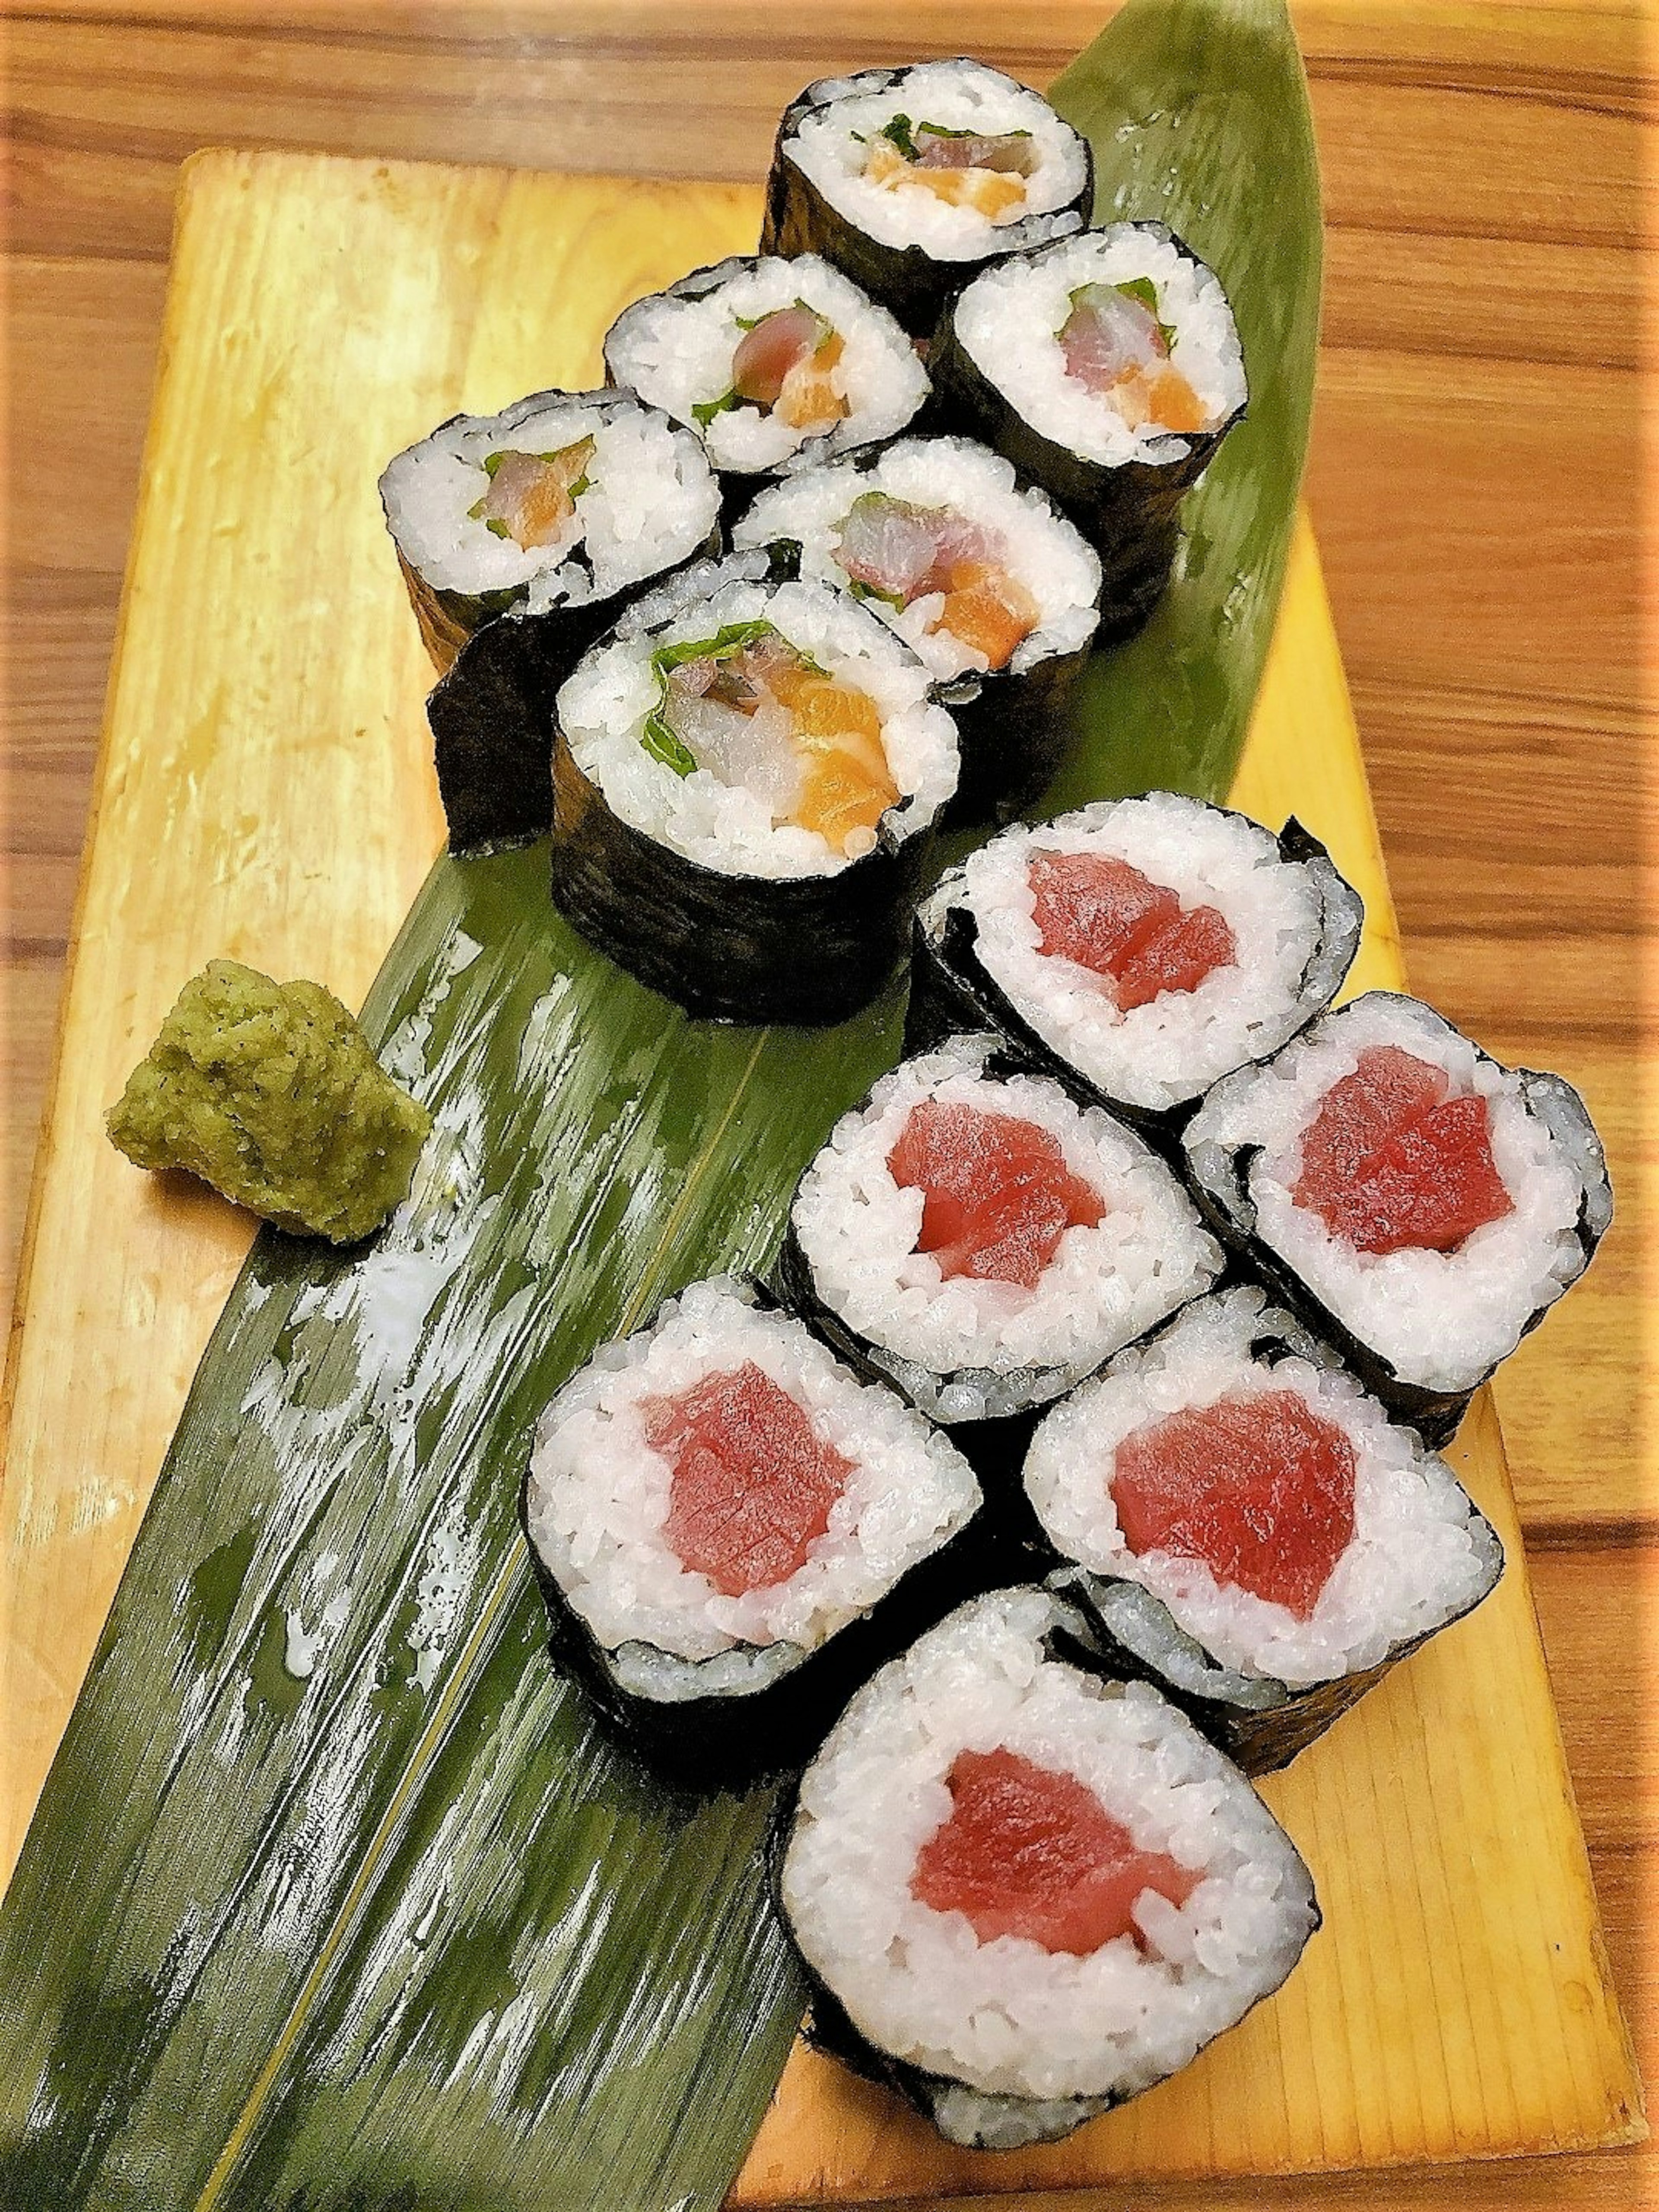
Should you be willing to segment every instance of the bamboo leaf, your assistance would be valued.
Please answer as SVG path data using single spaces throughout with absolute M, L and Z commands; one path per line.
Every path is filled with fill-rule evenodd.
M 438 1123 L 409 1205 L 366 1253 L 343 1256 L 269 1236 L 258 1242 L 204 1359 L 0 1917 L 0 2203 L 71 2212 L 685 2212 L 717 2204 L 751 2138 L 798 2021 L 800 1990 L 767 1907 L 757 1850 L 770 1809 L 765 1792 L 690 1809 L 605 1745 L 545 1658 L 514 1513 L 517 1480 L 539 1407 L 596 1343 L 641 1321 L 663 1294 L 712 1267 L 764 1259 L 796 1176 L 836 1116 L 896 1054 L 898 1000 L 819 1035 L 692 1025 L 575 939 L 550 909 L 539 848 L 434 868 L 364 1009 L 368 1030 Z M 1144 197 L 1175 154 L 1194 168 L 1158 204 L 1224 275 L 1243 324 L 1256 399 L 1195 503 L 1200 544 L 1176 600 L 1131 653 L 1097 663 L 1066 801 L 1164 779 L 1219 791 L 1230 775 L 1271 629 L 1307 418 L 1318 212 L 1300 72 L 1283 11 L 1260 0 L 1133 0 L 1059 91 L 1094 141 L 1103 178 Z

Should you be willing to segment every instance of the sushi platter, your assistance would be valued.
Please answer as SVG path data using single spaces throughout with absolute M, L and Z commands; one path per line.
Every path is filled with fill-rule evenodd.
M 1072 1540 L 1030 1473 L 1047 1449 L 1050 1491 L 1064 1479 L 1064 1420 L 1133 1386 L 1136 1343 L 1166 1323 L 1159 1341 L 1184 1345 L 1201 1306 L 1233 1349 L 1226 1357 L 1263 1358 L 1263 1343 L 1287 1374 L 1325 1356 L 1257 1289 L 1226 1289 L 1223 1247 L 1255 1226 L 1228 1217 L 1224 1188 L 1200 1219 L 1153 1146 L 1260 1150 L 1244 1050 L 1182 1091 L 1123 1106 L 1122 1127 L 1028 1070 L 1041 1021 L 1011 994 L 989 1018 L 1030 1044 L 1012 1075 L 988 1036 L 951 1043 L 963 993 L 983 1012 L 986 969 L 953 970 L 951 912 L 981 894 L 972 866 L 947 878 L 923 924 L 937 929 L 942 1009 L 930 1031 L 918 983 L 904 1089 L 853 1103 L 898 1052 L 895 1015 L 859 1082 L 815 1041 L 770 1050 L 763 1032 L 719 1031 L 696 1063 L 707 1096 L 656 1103 L 665 1134 L 655 1151 L 605 1151 L 669 1048 L 650 1027 L 649 995 L 623 979 L 586 999 L 575 969 L 533 994 L 487 926 L 527 881 L 519 856 L 467 859 L 504 836 L 554 835 L 556 901 L 567 924 L 696 1015 L 808 1021 L 842 1019 L 890 969 L 921 884 L 915 855 L 890 823 L 951 819 L 952 785 L 933 778 L 940 750 L 957 743 L 926 684 L 907 694 L 913 657 L 866 607 L 823 611 L 830 595 L 804 568 L 781 581 L 769 563 L 765 527 L 716 565 L 682 571 L 585 651 L 581 672 L 617 659 L 605 682 L 661 684 L 619 772 L 604 751 L 605 703 L 600 677 L 577 673 L 561 691 L 550 819 L 539 815 L 547 762 L 520 754 L 496 782 L 479 775 L 481 730 L 470 702 L 483 685 L 509 723 L 526 701 L 540 702 L 549 683 L 529 622 L 480 620 L 465 592 L 422 570 L 419 529 L 404 516 L 394 555 L 372 496 L 374 478 L 387 458 L 461 408 L 516 410 L 560 493 L 629 425 L 629 401 L 609 397 L 568 423 L 520 398 L 533 385 L 543 400 L 599 382 L 601 341 L 681 294 L 700 308 L 709 288 L 683 278 L 753 252 L 760 197 L 754 191 L 284 155 L 207 155 L 190 164 L 180 208 L 161 379 L 130 576 L 64 1014 L 58 1085 L 38 1170 L 12 1370 L 10 1472 L 0 1555 L 0 1680 L 6 1741 L 0 1865 L 10 1869 L 202 1354 L 248 1248 L 244 1219 L 177 1180 L 137 1176 L 105 1143 L 101 1119 L 182 977 L 212 955 L 322 979 L 356 1006 L 372 980 L 448 828 L 463 918 L 425 945 L 420 905 L 404 943 L 434 952 L 436 978 L 394 1007 L 381 992 L 391 1069 L 437 1066 L 446 999 L 472 963 L 499 960 L 507 993 L 523 988 L 520 1076 L 534 1067 L 540 1033 L 566 1024 L 586 1053 L 582 1157 L 562 1161 L 583 1236 L 629 1250 L 630 1207 L 656 1206 L 658 1226 L 598 1340 L 626 1335 L 696 1274 L 718 1275 L 766 1248 L 776 1185 L 787 1196 L 781 1141 L 744 1103 L 759 1068 L 765 1081 L 798 1051 L 801 1085 L 851 1109 L 820 1154 L 789 1216 L 783 1261 L 765 1290 L 698 1285 L 684 1310 L 734 1330 L 752 1358 L 798 1360 L 814 1404 L 843 1394 L 847 1452 L 872 1376 L 897 1382 L 927 1420 L 884 1388 L 879 1445 L 911 1488 L 939 1490 L 938 1559 L 906 1555 L 907 1587 L 942 1566 L 969 1525 L 988 1463 L 961 1441 L 1041 1417 L 1025 1477 L 1041 1520 L 1048 1589 L 977 1598 L 973 1635 L 1009 1676 L 1066 1677 L 1054 1692 L 1081 1735 L 1100 1722 L 1101 1700 L 1054 1652 L 1105 1634 L 1116 1617 L 1087 1595 L 1087 1543 Z M 1115 2088 L 1096 2098 L 1068 2089 L 1064 2118 L 1029 2087 L 981 2098 L 946 2069 L 865 2063 L 862 2018 L 855 2033 L 836 1978 L 843 1964 L 830 1936 L 806 1934 L 855 1821 L 814 1775 L 837 1758 L 850 1773 L 913 1724 L 896 1691 L 858 1698 L 811 1772 L 778 1880 L 810 1968 L 820 2049 L 799 2043 L 728 2202 L 740 2212 L 947 2195 L 1087 2189 L 1109 2181 L 1261 2175 L 1509 2154 L 1629 2142 L 1645 2131 L 1627 2032 L 1607 1975 L 1581 1834 L 1534 1616 L 1524 1553 L 1490 1393 L 1479 1387 L 1492 1361 L 1475 1358 L 1465 1369 L 1344 1331 L 1336 1291 L 1322 1332 L 1438 1446 L 1449 1474 L 1412 1431 L 1401 1449 L 1444 1488 L 1434 1527 L 1455 1534 L 1463 1583 L 1357 1669 L 1352 1694 L 1297 1699 L 1259 1728 L 1249 1715 L 1216 1738 L 1257 1781 L 1266 1809 L 1219 1753 L 1143 1680 L 1132 1683 L 1114 1726 L 1224 1802 L 1243 1854 L 1255 1851 L 1277 1886 L 1280 1919 L 1241 2002 L 1215 1996 L 1217 2017 L 1196 2041 L 1255 2010 L 1185 2064 L 1190 2051 L 1147 2068 L 1121 2111 Z M 419 1512 L 434 1515 L 407 1635 L 415 1662 L 408 1680 L 375 1693 L 409 1694 L 405 1767 L 375 1778 L 385 1794 L 342 1895 L 309 1921 L 279 1885 L 264 1909 L 291 1948 L 253 1994 L 245 2086 L 227 2090 L 218 2159 L 191 2181 L 191 2203 L 287 2202 L 295 2178 L 326 2164 L 326 2153 L 307 2137 L 311 2112 L 349 2115 L 363 2081 L 374 2080 L 374 2125 L 417 2177 L 437 2154 L 403 2117 L 425 2083 L 441 2103 L 447 2086 L 418 2034 L 370 2033 L 357 2016 L 357 1977 L 395 1980 L 405 1926 L 412 1985 L 449 1895 L 442 1881 L 421 1905 L 428 1869 L 410 1861 L 406 1895 L 387 1869 L 429 1814 L 441 1826 L 435 1776 L 467 1725 L 468 1672 L 527 1608 L 529 1568 L 516 1545 L 497 1568 L 469 1555 L 465 1522 L 442 1522 L 415 1438 L 422 1415 L 395 1394 L 374 1400 L 388 1482 L 408 1480 Z M 1102 1208 L 1074 1174 L 1081 1158 L 1134 1186 L 1158 1215 L 1162 1285 L 1068 1365 L 1037 1358 L 1017 1370 L 1049 1376 L 1028 1401 L 977 1388 L 987 1370 L 944 1341 L 894 1340 L 888 1350 L 825 1255 L 840 1232 L 824 1192 L 854 1153 L 860 1112 L 878 1132 L 1006 1081 L 1006 1097 L 1026 1103 L 1059 1179 L 1070 1236 L 1094 1231 Z M 1368 1000 L 1370 1016 L 1341 1002 L 1406 987 L 1377 836 L 1311 533 L 1297 524 L 1276 634 L 1230 800 L 1257 829 L 1251 866 L 1276 870 L 1313 916 L 1305 963 L 1323 988 L 1291 1003 L 1261 1058 L 1316 1017 L 1311 1036 L 1369 1019 L 1361 1049 L 1437 1051 L 1409 1001 Z M 882 797 L 849 788 L 842 764 L 834 832 L 848 866 L 822 882 L 767 882 L 709 903 L 704 832 L 672 788 L 648 836 L 619 796 L 641 747 L 660 763 L 682 752 L 724 684 L 778 684 L 781 655 L 795 696 L 820 700 L 844 659 L 881 701 L 896 778 Z M 630 1359 L 653 1362 L 651 1389 L 683 1389 L 694 1365 L 674 1364 L 689 1322 L 664 1317 L 562 1390 L 539 1429 L 521 1501 L 532 1565 L 554 1624 L 554 1645 L 615 1722 L 668 1693 L 631 1653 L 671 1656 L 629 1639 L 627 1626 L 590 1633 L 592 1557 L 557 1517 L 564 1470 L 578 1481 L 577 1432 L 602 1401 L 611 1419 Z M 240 1698 L 245 1717 L 263 1699 L 283 1726 L 313 1694 L 307 1684 L 328 1637 L 339 1634 L 351 1604 L 343 1584 L 337 1610 L 295 1611 L 274 1595 Z M 291 1296 L 300 1281 L 261 1246 L 208 1360 L 247 1357 L 246 1395 L 228 1409 L 258 1426 L 283 1388 L 259 1309 Z M 366 1345 L 397 1346 L 407 1368 L 425 1317 L 417 1247 L 393 1264 L 372 1298 L 343 1273 L 299 1289 L 295 1312 L 326 1317 L 341 1284 Z M 1097 469 L 1086 476 L 1085 535 L 1104 549 L 1126 632 L 1157 597 L 1175 555 L 1167 517 L 1126 541 L 1116 520 L 1101 525 Z M 716 516 L 708 471 L 678 432 L 652 460 L 687 488 L 659 568 L 696 555 Z M 491 1310 L 492 1340 L 511 1387 L 525 1317 L 550 1267 L 532 1237 Z M 798 314 L 807 325 L 808 365 L 824 358 L 831 290 L 812 291 L 805 278 L 752 304 L 743 331 Z M 742 1922 L 742 1896 L 722 1891 L 718 1909 L 754 1945 L 754 1972 L 786 2041 L 794 1986 L 766 1933 Z M 474 514 L 488 515 L 498 544 L 522 524 L 513 475 L 522 453 L 492 468 Z M 692 1267 L 674 1241 L 706 1183 L 729 1244 Z M 1054 765 L 1043 733 L 988 801 L 1006 822 Z M 1230 321 L 1217 325 L 1215 443 L 1239 410 Z M 465 1129 L 413 1200 L 441 1212 L 465 1182 Z M 703 1416 L 696 1391 L 638 1398 L 648 1436 Z M 1042 527 L 1098 593 L 1101 563 L 1039 493 Z M 1056 661 L 1081 654 L 1064 609 L 1053 617 L 1033 601 L 1025 628 Z M 1156 1852 L 1147 1892 L 1167 1918 L 1196 1878 Z M 503 2130 L 501 2179 L 492 2166 L 480 2180 L 501 2203 L 536 2142 Z M 964 313 L 959 356 L 935 364 L 990 404 Z M 272 448 L 300 457 L 315 499 L 307 527 L 296 527 L 292 476 L 265 457 Z M 813 219 L 810 192 L 767 213 L 769 239 L 786 242 Z M 1571 1104 L 1537 1093 L 1564 1143 L 1594 1154 Z M 300 1364 L 295 1420 L 328 1414 L 325 1360 L 312 1389 Z M 905 448 L 860 497 L 897 510 Z M 447 1034 L 442 1052 L 464 1097 L 466 1050 L 486 1054 L 488 1040 Z M 1200 263 L 1169 249 L 1170 287 L 1215 288 Z M 855 1374 L 807 1340 L 805 1322 L 773 1310 L 774 1294 L 811 1314 L 822 1337 Z M 720 1553 L 706 1571 L 726 1592 L 760 1587 Z M 1360 1395 L 1348 1376 L 1310 1381 L 1308 1405 Z M 477 1617 L 442 1614 L 451 1587 L 484 1593 Z M 801 1480 L 842 1482 L 852 1462 L 834 1449 Z M 787 835 L 805 840 L 829 816 L 799 800 Z M 708 662 L 692 697 L 670 680 L 693 650 Z M 119 1608 L 94 1670 L 94 1683 L 129 1633 Z M 884 2075 L 938 2125 L 827 2053 Z M 483 1468 L 468 1474 L 518 1495 L 520 1468 Z M 938 1833 L 915 1864 L 949 1888 Z M 708 2112 L 721 2093 L 714 2053 L 696 2076 Z M 1086 298 L 1092 278 L 1065 260 L 1064 298 Z M 1076 257 L 1066 238 L 1033 238 L 1035 268 L 1045 255 Z M 741 1812 L 726 1844 L 734 1862 L 753 1842 Z M 676 848 L 673 872 L 653 878 L 648 853 Z M 801 514 L 787 476 L 764 498 Z M 1297 1294 L 1293 1273 L 1264 1275 L 1290 1306 Z M 493 1191 L 481 1211 L 482 1251 L 495 1234 Z M 199 1573 L 222 1567 L 235 1539 L 205 1552 Z M 1146 241 L 1104 234 L 1112 252 L 1145 253 Z M 818 957 L 820 972 L 780 959 L 793 946 Z M 221 1765 L 232 1762 L 242 1724 L 232 1714 Z M 487 2018 L 500 2022 L 520 1991 L 495 1997 Z M 606 1036 L 615 1036 L 614 1078 L 599 1063 Z M 688 617 L 686 574 L 708 605 Z M 1167 801 L 1164 815 L 1205 813 L 1186 799 Z M 965 1759 L 1005 1762 L 999 1785 L 1009 1785 L 1008 1751 Z M 702 947 L 704 968 L 688 974 L 686 946 Z M 691 1131 L 690 1151 L 675 1152 L 679 1116 Z M 1350 1446 L 1327 1425 L 1319 1434 L 1352 1460 Z M 1050 1953 L 1087 1948 L 1069 1936 L 1045 1944 Z M 555 1966 L 540 2001 L 550 2005 L 560 1986 Z M 1086 163 L 1069 188 L 1086 204 Z M 521 1212 L 547 1186 L 514 1193 Z M 860 1605 L 882 1619 L 885 1590 Z M 434 1389 L 459 1384 L 434 1362 Z M 447 672 L 432 696 L 431 658 Z M 1508 1206 L 1501 1187 L 1483 1222 Z M 806 1350 L 778 1352 L 794 1331 Z M 1115 1196 L 1115 1219 L 1127 1218 L 1126 1197 Z

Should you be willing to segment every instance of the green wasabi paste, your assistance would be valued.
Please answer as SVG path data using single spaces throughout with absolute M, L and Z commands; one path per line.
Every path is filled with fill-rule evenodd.
M 415 1164 L 432 1124 L 429 1114 L 384 1073 L 351 1013 L 322 986 L 303 980 L 281 985 L 253 969 L 221 958 L 185 984 L 149 1054 L 134 1071 L 106 1123 L 112 1140 L 128 1158 L 146 1169 L 182 1168 L 283 1230 L 347 1243 L 362 1238 L 380 1224 L 410 1191 Z

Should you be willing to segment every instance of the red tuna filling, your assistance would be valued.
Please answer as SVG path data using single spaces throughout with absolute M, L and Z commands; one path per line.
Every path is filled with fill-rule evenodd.
M 1006 1747 L 959 1754 L 947 1776 L 952 1813 L 919 1851 L 910 1885 L 913 1896 L 934 1911 L 963 1912 L 981 1942 L 1012 1935 L 1033 1942 L 1049 1952 L 1087 1956 L 1126 1933 L 1146 1948 L 1130 1915 L 1136 1901 L 1148 1887 L 1180 1906 L 1203 1878 L 1163 1853 L 1143 1851 L 1088 1787 L 1070 1775 L 1045 1769 Z
M 1165 992 L 1192 992 L 1218 967 L 1236 964 L 1237 942 L 1224 917 L 1212 907 L 1183 908 L 1175 891 L 1156 884 L 1129 863 L 1114 856 L 1086 853 L 1039 853 L 1029 870 L 1042 953 L 1071 960 L 1106 979 L 1120 1009 L 1127 1012 L 1148 1003 Z
M 1450 1252 L 1478 1228 L 1510 1214 L 1514 1206 L 1492 1160 L 1487 1102 L 1476 1093 L 1453 1097 L 1446 1073 L 1395 1046 L 1364 1049 L 1354 1073 L 1332 1085 L 1304 1139 L 1302 1167 L 1293 1198 L 1358 1250 L 1382 1254 L 1411 1248 Z
M 853 1473 L 853 1462 L 817 1437 L 803 1407 L 751 1361 L 733 1372 L 712 1376 L 678 1396 L 652 1400 L 644 1406 L 646 1441 L 672 1465 L 671 1504 L 664 1537 L 688 1570 L 705 1576 L 722 1595 L 732 1596 L 786 1583 L 805 1563 Z
M 915 1250 L 935 1256 L 944 1279 L 963 1276 L 1006 1281 L 1034 1290 L 1068 1227 L 1098 1224 L 1107 1209 L 1096 1190 L 1066 1167 L 1060 1144 L 1049 1132 L 1012 1115 L 925 1099 L 914 1107 L 886 1164 L 896 1185 L 924 1191 L 923 1224 Z
M 1315 1414 L 1301 1395 L 1287 1389 L 1177 1412 L 1133 1433 L 1118 1447 L 1110 1486 L 1119 1524 L 1132 1553 L 1161 1551 L 1204 1564 L 1220 1584 L 1240 1587 L 1306 1621 L 1354 1534 L 1354 1453 L 1344 1431 Z

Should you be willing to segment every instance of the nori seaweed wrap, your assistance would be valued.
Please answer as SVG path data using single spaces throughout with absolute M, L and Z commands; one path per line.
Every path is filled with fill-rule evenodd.
M 808 582 L 780 580 L 764 551 L 696 565 L 634 604 L 579 665 L 559 695 L 554 769 L 553 898 L 569 921 L 633 974 L 698 1016 L 753 1023 L 827 1024 L 847 1018 L 875 995 L 902 957 L 935 824 L 956 787 L 958 749 L 950 715 L 930 699 L 927 669 L 898 638 L 848 597 Z
M 964 1029 L 993 1028 L 1036 1070 L 1052 1076 L 1087 1102 L 1102 1103 L 1178 1158 L 1180 1133 L 1204 1094 L 1227 1073 L 1276 1050 L 1329 1005 L 1350 969 L 1359 943 L 1364 904 L 1318 841 L 1292 818 L 1277 836 L 1242 814 L 1169 792 L 1097 804 L 1035 826 L 1014 825 L 945 875 L 917 909 L 905 1048 L 921 1052 Z M 1215 967 L 1200 975 L 1194 918 L 1207 915 Z
M 1454 1435 L 1472 1394 L 1584 1270 L 1611 1218 L 1613 1200 L 1602 1148 L 1581 1097 L 1560 1076 L 1502 1066 L 1419 1000 L 1373 991 L 1323 1016 L 1270 1060 L 1228 1077 L 1210 1093 L 1182 1135 L 1188 1184 L 1214 1231 L 1396 1416 L 1437 1447 Z
M 1104 575 L 1101 642 L 1127 637 L 1144 624 L 1168 583 L 1178 548 L 1180 506 L 1246 406 L 1244 368 L 1231 313 L 1213 273 L 1163 224 L 1117 223 L 992 266 L 957 296 L 942 314 L 927 357 L 936 398 L 929 426 L 972 435 L 1006 455 L 1021 472 L 1047 489 L 1100 553 Z
M 852 592 L 921 655 L 957 724 L 963 757 L 962 783 L 943 827 L 1007 820 L 1042 793 L 1061 763 L 1072 728 L 1067 708 L 1098 623 L 1099 559 L 1039 488 L 1018 484 L 1011 463 L 967 439 L 914 437 L 846 460 L 811 468 L 763 492 L 733 526 L 734 544 L 787 546 L 801 574 Z
M 831 262 L 885 307 L 914 337 L 930 338 L 946 300 L 988 260 L 1025 251 L 1078 231 L 1088 222 L 1093 198 L 1093 163 L 1089 142 L 1060 118 L 1039 94 L 981 64 L 964 58 L 895 68 L 878 67 L 811 84 L 786 108 L 777 136 L 769 181 L 761 251 L 787 256 L 814 252 Z
M 1021 1480 L 1052 1587 L 1089 1615 L 1106 1672 L 1152 1681 L 1249 1774 L 1277 1771 L 1324 1731 L 1401 1659 L 1483 1601 L 1503 1570 L 1500 1541 L 1445 1466 L 1343 1370 L 1334 1355 L 1250 1285 L 1217 1292 L 1191 1304 L 1043 1418 L 1027 1455 Z

